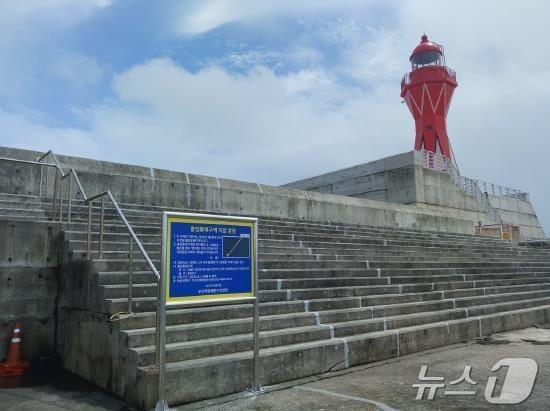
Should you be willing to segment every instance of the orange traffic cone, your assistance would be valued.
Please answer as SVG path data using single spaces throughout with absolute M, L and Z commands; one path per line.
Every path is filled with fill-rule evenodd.
M 21 348 L 21 323 L 16 323 L 13 333 L 6 360 L 0 364 L 0 376 L 18 376 L 23 375 L 26 370 L 31 366 L 22 359 Z

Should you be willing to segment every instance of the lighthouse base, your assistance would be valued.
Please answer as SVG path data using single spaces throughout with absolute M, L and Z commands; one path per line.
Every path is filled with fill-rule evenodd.
M 519 228 L 519 237 L 525 239 L 536 239 L 545 238 L 544 232 L 528 194 L 496 185 L 479 182 L 478 196 L 470 189 L 464 189 L 449 172 L 428 168 L 422 153 L 418 151 L 411 151 L 313 177 L 284 185 L 284 187 L 298 189 L 419 206 L 435 210 L 442 210 L 457 218 L 472 220 L 473 225 L 489 225 L 498 223 L 493 214 L 487 212 L 486 206 L 478 197 L 480 193 L 486 196 L 490 205 L 498 214 L 504 223 L 511 224 Z

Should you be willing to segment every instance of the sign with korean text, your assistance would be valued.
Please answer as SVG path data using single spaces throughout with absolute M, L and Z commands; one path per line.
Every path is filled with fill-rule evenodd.
M 163 234 L 164 272 L 166 284 L 166 304 L 188 303 L 217 300 L 233 300 L 251 298 L 255 297 L 256 243 L 256 219 L 182 213 L 168 213 L 165 219 Z

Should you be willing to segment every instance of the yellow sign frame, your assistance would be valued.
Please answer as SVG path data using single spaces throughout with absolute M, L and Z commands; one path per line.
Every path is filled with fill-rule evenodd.
M 256 298 L 257 276 L 257 218 L 252 218 L 190 213 L 174 213 L 168 212 L 163 219 L 162 257 L 163 261 L 162 266 L 162 275 L 166 285 L 165 290 L 165 299 L 166 305 L 177 305 L 196 304 L 210 302 L 241 302 L 249 300 L 252 301 Z M 171 269 L 170 265 L 171 231 L 172 223 L 178 222 L 184 223 L 211 224 L 233 226 L 249 227 L 251 234 L 250 245 L 251 243 L 251 251 L 250 255 L 251 261 L 250 279 L 251 291 L 244 293 L 218 294 L 212 294 L 197 296 L 175 297 L 170 297 L 170 281 Z

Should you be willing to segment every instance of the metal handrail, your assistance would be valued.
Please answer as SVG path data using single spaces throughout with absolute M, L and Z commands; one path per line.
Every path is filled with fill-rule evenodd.
M 456 81 L 456 71 L 449 67 L 445 65 L 430 65 L 428 66 L 424 66 L 413 69 L 412 71 L 405 74 L 403 76 L 401 81 L 402 85 L 410 85 L 411 83 L 411 79 L 410 77 L 413 71 L 417 70 L 421 70 L 425 69 L 432 70 L 435 68 L 443 67 L 448 75 L 454 80 Z M 440 74 L 442 72 L 438 70 Z
M 5 161 L 26 164 L 32 165 L 36 165 L 41 167 L 41 171 L 39 187 L 39 194 L 41 197 L 42 191 L 42 186 L 43 166 L 52 167 L 56 170 L 55 179 L 54 191 L 52 209 L 52 220 L 55 220 L 55 209 L 57 194 L 57 184 L 60 174 L 62 179 L 64 178 L 64 174 L 61 168 L 58 164 L 43 163 L 39 161 L 25 160 L 4 157 L 0 157 L 0 161 Z M 46 174 L 46 186 L 47 184 L 47 172 Z
M 423 149 L 420 150 L 422 157 L 422 165 L 423 167 L 447 173 L 451 176 L 452 181 L 460 187 L 466 194 L 473 195 L 483 208 L 485 213 L 499 224 L 503 224 L 504 222 L 499 212 L 490 202 L 487 192 L 483 193 L 480 187 L 479 180 L 473 179 L 460 175 L 458 169 L 452 161 L 441 154 L 432 152 Z
M 59 191 L 59 222 L 63 222 L 63 184 L 65 179 L 68 178 L 69 189 L 68 192 L 68 222 L 71 223 L 72 199 L 71 195 L 72 187 L 72 180 L 70 177 L 72 176 L 84 200 L 87 200 L 87 195 L 75 170 L 72 167 L 66 175 L 63 170 L 53 150 L 50 150 L 39 157 L 38 157 L 36 161 L 41 164 L 56 167 L 60 175 L 61 175 Z M 53 219 L 55 222 L 58 179 L 57 175 L 54 186 L 52 213 L 52 221 Z M 54 164 L 46 163 L 41 162 L 49 156 L 53 157 Z M 40 185 L 40 190 L 39 194 L 41 195 L 43 173 L 41 168 Z M 46 187 L 47 185 L 47 173 L 46 175 Z
M 85 191 L 76 172 L 72 167 L 70 170 L 70 174 L 72 174 L 78 187 L 78 188 L 82 195 L 84 200 L 87 200 L 87 196 Z
M 65 175 L 61 167 L 56 155 L 53 150 L 49 150 L 37 159 L 37 163 L 42 164 L 41 161 L 49 155 L 52 157 L 55 167 L 61 172 L 62 179 L 71 174 L 73 175 L 78 186 L 84 198 L 85 202 L 89 205 L 89 209 L 91 209 L 91 205 L 94 200 L 101 197 L 107 196 L 115 208 L 119 216 L 123 222 L 132 238 L 151 269 L 157 278 L 157 280 L 160 279 L 160 274 L 152 262 L 152 261 L 146 252 L 141 242 L 135 233 L 125 216 L 110 190 L 99 193 L 91 197 L 87 197 L 79 178 L 74 168 L 70 169 L 69 174 Z M 91 222 L 88 227 L 89 232 L 91 232 Z M 43 164 L 51 166 L 48 162 Z
M 63 179 L 67 176 L 64 172 L 53 150 L 49 150 L 49 151 L 39 157 L 36 161 L 39 163 L 51 166 L 55 166 L 59 171 Z M 78 187 L 78 188 L 82 195 L 84 200 L 86 200 L 87 196 L 82 184 L 74 168 L 71 168 L 68 174 L 72 174 Z M 55 163 L 52 165 L 48 163 L 42 163 L 42 160 L 49 155 L 51 155 Z
M 472 189 L 476 184 L 481 192 L 494 196 L 506 196 L 521 199 L 525 197 L 526 193 L 520 190 L 491 183 L 480 180 L 462 176 L 459 177 L 462 177 L 462 181 L 456 181 L 462 184 L 463 188 L 471 194 L 472 193 Z M 425 168 L 434 169 L 438 171 L 443 171 L 452 174 L 460 175 L 456 167 L 451 160 L 441 154 L 428 151 L 422 148 L 420 151 L 422 155 L 422 164 Z
M 21 163 L 34 165 L 45 166 L 53 167 L 59 170 L 59 169 L 55 164 L 43 163 L 37 161 L 27 160 L 16 159 L 3 157 L 0 157 L 0 161 L 4 161 Z
M 157 284 L 157 293 L 160 293 L 160 274 L 125 216 L 110 190 L 88 197 L 83 189 L 82 185 L 75 170 L 72 167 L 68 175 L 72 174 L 88 206 L 88 211 L 87 252 L 87 258 L 91 258 L 91 239 L 92 207 L 93 201 L 99 198 L 101 199 L 100 226 L 99 249 L 99 256 L 101 259 L 103 252 L 104 220 L 105 215 L 104 200 L 106 195 L 115 208 L 118 215 L 124 224 L 130 236 L 129 243 L 129 259 L 128 282 L 128 311 L 125 313 L 118 313 L 111 316 L 111 320 L 120 319 L 122 315 L 126 314 L 130 317 L 133 313 L 133 252 L 133 245 L 136 244 L 140 252 L 155 276 Z M 159 329 L 159 320 L 160 322 L 159 309 L 160 299 L 157 294 L 156 336 L 156 351 L 157 365 L 159 360 L 159 340 L 160 336 Z M 37 159 L 39 162 L 50 155 L 62 176 L 62 181 L 65 176 L 56 155 L 52 150 L 50 150 Z M 62 220 L 62 184 L 61 182 L 60 197 L 60 223 Z M 69 216 L 68 221 L 70 222 L 71 199 L 69 186 Z M 54 199 L 54 214 L 55 212 L 55 197 Z
M 135 233 L 125 216 L 110 190 L 106 191 L 98 194 L 88 198 L 85 202 L 91 207 L 92 202 L 97 199 L 107 196 L 115 208 L 118 214 L 136 245 L 146 261 L 148 265 L 155 275 L 158 281 L 160 279 L 160 275 L 157 269 L 145 250 L 141 242 Z M 91 222 L 88 226 L 89 233 L 91 231 Z
M 491 217 L 499 224 L 503 224 L 504 222 L 502 219 L 498 210 L 491 205 L 487 195 L 482 192 L 479 187 L 474 180 L 466 177 L 460 176 L 461 180 L 463 183 L 463 188 L 468 194 L 468 192 L 464 187 L 469 186 L 473 192 L 471 193 L 475 196 L 478 201 L 484 208 L 485 213 Z
M 160 311 L 160 274 L 139 239 L 110 190 L 107 191 L 97 194 L 89 198 L 85 201 L 88 205 L 87 254 L 87 258 L 91 258 L 91 243 L 92 233 L 91 229 L 92 221 L 92 205 L 95 200 L 100 199 L 101 203 L 99 242 L 99 258 L 102 258 L 103 248 L 104 224 L 104 200 L 106 196 L 109 199 L 130 235 L 129 242 L 129 259 L 128 282 L 128 308 L 127 312 L 120 312 L 111 316 L 111 321 L 133 315 L 133 247 L 135 243 L 144 259 L 155 276 L 157 284 L 157 300 L 156 323 L 156 361 L 159 365 L 160 345 L 160 335 L 159 331 Z
M 56 203 L 58 195 L 58 179 L 59 181 L 59 223 L 63 222 L 63 181 L 68 178 L 69 184 L 68 199 L 68 222 L 71 223 L 72 199 L 71 195 L 72 181 L 71 176 L 73 177 L 85 203 L 88 204 L 87 239 L 87 258 L 91 258 L 91 247 L 92 243 L 91 239 L 92 207 L 94 201 L 100 198 L 101 204 L 99 250 L 99 256 L 102 257 L 103 249 L 103 240 L 105 211 L 104 202 L 105 196 L 111 202 L 127 230 L 129 234 L 129 265 L 128 288 L 128 312 L 113 315 L 110 319 L 120 318 L 121 314 L 133 315 L 133 295 L 132 290 L 133 282 L 132 278 L 133 272 L 133 250 L 134 242 L 137 246 L 139 251 L 147 263 L 154 275 L 158 285 L 160 281 L 160 274 L 142 244 L 110 190 L 88 197 L 83 187 L 76 171 L 72 168 L 65 174 L 53 150 L 49 150 L 34 161 L 16 159 L 0 157 L 0 160 L 2 160 L 41 166 L 40 184 L 39 195 L 42 195 L 42 189 L 43 167 L 53 167 L 56 171 L 56 175 L 54 188 L 52 218 L 55 222 L 56 207 Z M 158 323 L 160 319 L 158 305 L 161 298 L 157 298 L 156 339 L 156 354 L 158 364 L 159 350 L 159 328 Z M 54 164 L 47 162 L 43 162 L 48 156 L 52 157 Z M 47 174 L 46 172 L 46 188 L 47 186 Z
M 91 254 L 91 233 L 92 211 L 92 205 L 94 200 L 101 199 L 100 237 L 99 238 L 99 257 L 102 258 L 103 246 L 104 222 L 104 198 L 106 195 L 115 208 L 120 218 L 124 224 L 130 236 L 130 241 L 129 250 L 133 249 L 132 241 L 137 245 L 138 249 L 142 255 L 158 281 L 160 280 L 160 276 L 159 272 L 145 250 L 141 242 L 135 233 L 110 190 L 105 191 L 89 197 L 86 196 L 79 178 L 75 170 L 72 167 L 67 175 L 64 174 L 56 155 L 52 149 L 38 157 L 37 161 L 40 162 L 47 157 L 51 156 L 55 165 L 61 173 L 62 180 L 72 174 L 84 198 L 85 203 L 88 204 L 88 221 L 87 244 L 87 257 L 90 258 Z M 131 290 L 129 286 L 129 309 L 128 313 L 132 314 L 132 299 Z M 130 253 L 130 272 L 132 269 L 133 257 L 133 253 Z M 62 201 L 60 200 L 60 219 L 62 218 Z M 63 186 L 61 184 L 60 195 L 62 199 L 62 190 Z M 129 281 L 132 279 L 130 274 Z M 71 207 L 71 201 L 68 206 Z M 69 214 L 69 223 L 70 221 L 70 212 Z
M 64 174 L 59 162 L 53 150 L 49 150 L 49 151 L 40 156 L 37 160 L 39 163 L 49 155 L 51 155 L 57 168 L 61 171 L 62 176 L 64 176 Z

